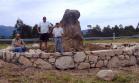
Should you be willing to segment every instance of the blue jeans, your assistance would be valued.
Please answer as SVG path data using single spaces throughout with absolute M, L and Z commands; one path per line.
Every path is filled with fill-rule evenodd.
M 54 38 L 55 42 L 55 50 L 58 52 L 63 53 L 63 52 L 62 39 L 62 37 L 56 37 Z
M 16 52 L 25 52 L 26 51 L 26 47 L 15 47 L 13 51 Z

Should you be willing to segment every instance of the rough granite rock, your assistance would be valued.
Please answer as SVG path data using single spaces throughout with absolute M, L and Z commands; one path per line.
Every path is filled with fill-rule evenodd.
M 115 72 L 114 72 L 111 70 L 101 70 L 95 75 L 102 80 L 108 81 L 112 81 L 115 77 L 116 76 Z
M 74 61 L 77 63 L 83 62 L 85 60 L 86 56 L 84 52 L 77 52 L 74 56 Z
M 130 56 L 129 63 L 129 65 L 133 66 L 136 65 L 137 61 L 136 57 L 134 56 Z
M 127 47 L 125 48 L 124 48 L 123 52 L 129 55 L 132 55 L 133 53 L 133 49 Z
M 55 63 L 55 67 L 62 70 L 67 69 L 74 68 L 75 66 L 73 58 L 70 56 L 64 56 L 57 58 Z
M 44 59 L 48 59 L 50 57 L 50 53 L 42 53 L 40 57 L 40 58 Z
M 112 58 L 108 63 L 107 67 L 110 68 L 115 68 L 120 66 L 120 62 L 119 58 L 115 56 L 115 57 Z
M 124 60 L 125 58 L 125 56 L 124 55 L 120 55 L 117 57 L 121 60 Z
M 90 64 L 85 62 L 83 62 L 79 64 L 78 69 L 89 69 L 90 68 Z
M 51 58 L 47 60 L 51 63 L 54 63 L 56 59 L 55 58 Z
M 104 62 L 101 60 L 97 62 L 96 67 L 96 68 L 100 68 L 104 66 Z
M 14 53 L 10 52 L 6 52 L 5 58 L 6 56 L 6 61 L 8 62 L 12 61 L 10 60 L 13 59 L 14 55 Z
M 113 49 L 113 53 L 116 55 L 122 55 L 123 51 L 123 49 Z
M 20 56 L 18 62 L 23 65 L 26 66 L 32 66 L 32 64 L 30 60 L 23 56 Z
M 41 59 L 37 59 L 34 63 L 37 68 L 46 69 L 52 69 L 52 65 L 49 63 Z
M 97 63 L 98 57 L 99 56 L 89 55 L 88 58 L 90 62 Z
M 36 49 L 40 47 L 40 45 L 36 43 L 34 43 L 33 45 L 32 43 L 32 48 L 36 48 Z

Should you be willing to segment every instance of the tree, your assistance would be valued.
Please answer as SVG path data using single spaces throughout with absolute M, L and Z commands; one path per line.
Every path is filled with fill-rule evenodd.
M 102 32 L 104 37 L 111 37 L 113 35 L 112 28 L 111 30 L 110 25 L 108 25 L 108 26 L 103 28 Z
M 37 24 L 33 27 L 32 32 L 32 37 L 34 38 L 38 38 L 39 36 L 39 34 L 37 30 L 38 26 Z
M 125 26 L 124 32 L 125 36 L 130 36 L 135 35 L 136 30 L 135 29 L 132 25 L 128 25 L 130 26 Z
M 139 22 L 138 24 L 135 31 L 137 35 L 138 33 L 139 35 Z
M 101 29 L 99 25 L 95 25 L 97 26 L 93 27 L 93 29 L 89 29 L 88 32 L 90 36 L 97 37 L 101 36 L 102 32 L 101 33 Z
M 124 28 L 122 24 L 120 24 L 119 27 L 119 36 L 124 36 Z
M 115 33 L 115 36 L 120 36 L 120 30 L 118 26 L 116 24 L 112 29 L 113 33 Z

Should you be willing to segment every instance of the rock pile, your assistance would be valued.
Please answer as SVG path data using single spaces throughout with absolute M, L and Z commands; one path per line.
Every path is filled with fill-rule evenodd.
M 135 46 L 131 47 L 127 47 L 123 49 L 116 49 L 102 50 L 94 51 L 76 52 L 66 52 L 62 55 L 59 53 L 46 53 L 42 51 L 37 49 L 31 50 L 28 51 L 30 52 L 20 53 L 15 53 L 5 50 L 0 50 L 0 60 L 2 60 L 6 62 L 15 64 L 16 65 L 20 65 L 28 67 L 34 67 L 44 69 L 59 69 L 63 70 L 68 69 L 82 69 L 99 68 L 116 68 L 123 67 L 134 66 L 139 64 L 139 48 L 138 46 Z

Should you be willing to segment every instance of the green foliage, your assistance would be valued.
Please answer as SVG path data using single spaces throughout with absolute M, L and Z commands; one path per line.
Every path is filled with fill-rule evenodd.
M 101 31 L 101 27 L 98 25 L 97 25 L 94 27 L 90 27 L 88 30 L 87 34 L 83 35 L 86 37 L 112 37 L 114 32 L 116 37 L 123 36 L 130 36 L 134 35 L 139 34 L 139 23 L 138 26 L 136 28 L 131 25 L 123 27 L 124 26 L 120 24 L 119 26 L 117 25 L 116 25 L 113 27 L 112 28 L 109 24 L 106 28 L 105 26 Z

